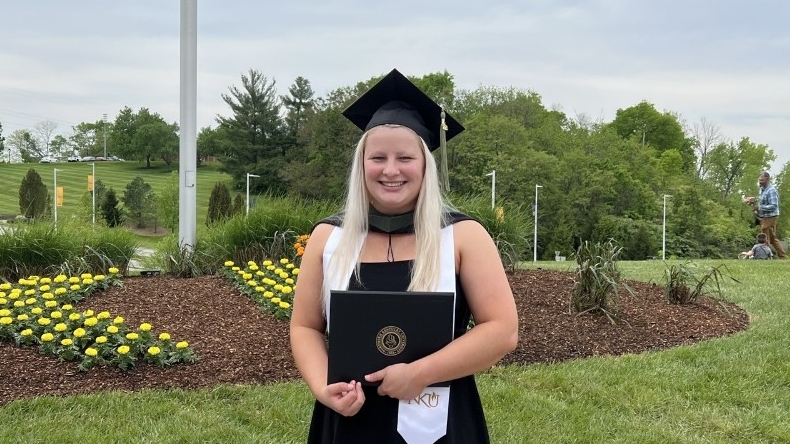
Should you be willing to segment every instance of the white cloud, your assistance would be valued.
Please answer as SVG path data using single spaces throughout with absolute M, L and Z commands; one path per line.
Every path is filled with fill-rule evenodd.
M 719 126 L 726 137 L 736 140 L 747 135 L 754 142 L 767 144 L 780 156 L 775 169 L 790 159 L 790 135 L 787 130 L 790 117 L 790 32 L 784 21 L 790 14 L 790 6 L 781 1 L 759 0 L 747 3 L 731 0 L 712 0 L 647 2 L 627 0 L 498 2 L 492 5 L 468 0 L 427 2 L 414 0 L 380 3 L 359 0 L 286 2 L 249 2 L 229 0 L 198 2 L 198 127 L 214 124 L 214 116 L 229 112 L 220 97 L 251 68 L 276 81 L 279 94 L 283 94 L 298 75 L 309 79 L 317 95 L 379 75 L 395 67 L 412 76 L 446 70 L 453 74 L 459 88 L 473 89 L 481 85 L 525 88 L 540 94 L 547 106 L 556 105 L 573 117 L 577 114 L 610 120 L 617 110 L 648 100 L 659 110 L 677 112 L 691 124 L 703 118 Z M 146 107 L 172 122 L 179 119 L 179 2 L 141 0 L 104 7 L 95 2 L 36 1 L 4 3 L 0 42 L 0 118 L 6 134 L 48 119 L 57 122 L 61 133 L 80 122 L 98 120 L 105 112 L 112 118 L 123 106 Z

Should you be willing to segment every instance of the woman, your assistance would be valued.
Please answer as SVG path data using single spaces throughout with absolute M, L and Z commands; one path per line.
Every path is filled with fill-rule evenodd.
M 469 217 L 453 211 L 442 201 L 436 165 L 430 150 L 440 146 L 438 133 L 447 123 L 447 139 L 464 129 L 448 115 L 444 119 L 442 109 L 394 69 L 343 113 L 364 131 L 354 154 L 345 209 L 341 216 L 328 219 L 315 226 L 301 263 L 290 333 L 292 350 L 298 369 L 316 399 L 308 443 L 402 442 L 488 443 L 488 432 L 473 375 L 491 367 L 516 346 L 518 322 L 514 300 L 496 247 L 484 228 Z M 455 339 L 442 349 L 414 362 L 391 365 L 365 376 L 366 382 L 380 385 L 363 387 L 360 380 L 327 384 L 326 301 L 330 290 L 342 289 L 438 291 L 442 263 L 442 245 L 450 258 L 451 286 L 456 293 Z M 450 380 L 447 410 L 439 420 L 414 419 L 408 411 L 410 401 L 424 394 L 429 385 Z M 474 316 L 475 326 L 467 331 L 470 315 Z

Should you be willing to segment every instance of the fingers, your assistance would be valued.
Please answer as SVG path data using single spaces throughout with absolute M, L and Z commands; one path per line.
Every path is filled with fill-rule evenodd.
M 327 386 L 328 401 L 324 404 L 343 416 L 353 416 L 360 410 L 365 400 L 365 396 L 360 382 L 352 381 L 348 383 L 338 383 Z

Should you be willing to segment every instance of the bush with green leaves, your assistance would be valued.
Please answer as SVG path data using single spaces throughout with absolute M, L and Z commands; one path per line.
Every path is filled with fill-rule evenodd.
M 124 204 L 124 208 L 130 219 L 136 222 L 138 227 L 144 227 L 146 218 L 153 214 L 156 214 L 155 207 L 156 197 L 151 185 L 146 182 L 142 177 L 138 176 L 128 183 L 121 199 Z
M 19 202 L 20 212 L 29 218 L 37 218 L 44 214 L 47 202 L 47 189 L 40 176 L 35 169 L 31 168 L 22 180 L 19 190 Z
M 217 182 L 212 190 L 209 201 L 208 208 L 207 219 L 206 224 L 210 226 L 219 222 L 222 222 L 228 219 L 232 216 L 233 209 L 233 205 L 228 188 L 223 182 Z
M 701 269 L 695 262 L 685 262 L 683 263 L 669 265 L 665 271 L 665 299 L 671 304 L 685 305 L 695 303 L 700 296 L 711 296 L 718 300 L 722 297 L 720 281 L 726 276 L 736 282 L 740 282 L 726 272 L 726 264 Z
M 591 312 L 604 314 L 610 322 L 614 323 L 617 317 L 617 302 L 621 288 L 625 289 L 632 294 L 632 290 L 623 282 L 617 264 L 617 260 L 622 249 L 611 240 L 605 243 L 593 243 L 586 241 L 578 248 L 575 254 L 575 259 L 577 264 L 576 277 L 572 291 L 570 305 L 571 311 L 580 314 Z

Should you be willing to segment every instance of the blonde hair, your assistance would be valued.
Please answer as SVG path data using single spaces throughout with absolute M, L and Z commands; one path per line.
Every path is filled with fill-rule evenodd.
M 435 291 L 439 282 L 441 229 L 445 224 L 450 207 L 443 201 L 435 159 L 423 139 L 417 136 L 422 149 L 425 165 L 424 176 L 414 212 L 414 224 L 417 249 L 412 269 L 409 291 Z M 324 277 L 323 294 L 327 295 L 330 289 L 347 289 L 349 282 L 339 280 L 351 275 L 352 271 L 358 278 L 360 265 L 358 257 L 369 229 L 368 214 L 370 199 L 365 185 L 364 160 L 365 146 L 368 135 L 374 128 L 364 133 L 357 144 L 353 157 L 348 183 L 348 188 L 342 226 L 343 230 L 336 250 L 329 260 L 328 273 Z M 386 125 L 395 128 L 401 125 Z

